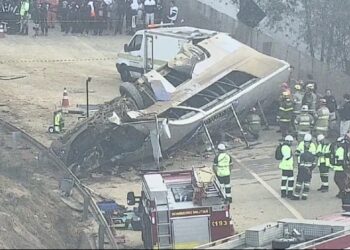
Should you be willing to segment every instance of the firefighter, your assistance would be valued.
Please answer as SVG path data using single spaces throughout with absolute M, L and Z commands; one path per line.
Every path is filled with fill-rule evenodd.
M 60 133 L 62 130 L 64 126 L 64 121 L 62 115 L 62 111 L 58 111 L 54 113 L 54 128 L 55 132 Z
M 311 129 L 314 123 L 314 118 L 308 112 L 308 107 L 307 105 L 303 105 L 301 110 L 301 114 L 296 117 L 294 123 L 296 128 L 297 134 L 297 140 L 299 141 L 307 134 L 311 134 Z
M 317 143 L 318 143 L 316 151 L 316 156 L 318 157 L 317 164 L 319 169 L 321 181 L 321 187 L 317 190 L 323 192 L 328 192 L 329 188 L 329 182 L 328 184 L 329 174 L 329 168 L 331 167 L 329 158 L 330 156 L 330 144 L 325 141 L 325 137 L 322 133 L 317 136 Z
M 294 112 L 295 117 L 300 114 L 301 109 L 302 105 L 303 93 L 301 91 L 301 86 L 300 84 L 296 84 L 294 87 L 295 90 L 293 94 L 292 93 L 293 98 L 293 102 Z
M 291 135 L 287 135 L 285 138 L 281 148 L 281 153 L 283 158 L 279 164 L 279 168 L 282 170 L 281 183 L 281 197 L 283 198 L 287 197 L 291 198 L 293 193 L 294 180 L 293 165 L 293 155 L 292 148 L 291 146 L 293 142 L 293 138 Z
M 346 184 L 348 178 L 346 173 L 345 170 L 346 161 L 347 157 L 344 137 L 339 137 L 336 142 L 331 145 L 330 161 L 333 167 L 334 173 L 334 181 L 336 184 L 339 190 L 338 194 L 335 196 L 338 198 L 343 198 L 345 194 Z
M 312 172 L 315 167 L 316 167 L 315 156 L 314 154 L 307 150 L 304 150 L 304 152 L 300 154 L 300 159 L 298 163 L 298 171 L 294 193 L 291 199 L 294 200 L 299 200 L 301 195 L 301 200 L 307 200 L 310 187 L 310 184 L 312 176 Z
M 314 114 L 316 109 L 317 97 L 315 93 L 313 92 L 314 88 L 314 85 L 310 83 L 306 85 L 306 91 L 302 100 L 302 105 L 307 105 L 310 113 L 313 115 Z
M 322 98 L 321 100 L 320 98 L 320 106 L 316 113 L 315 114 L 315 120 L 314 133 L 316 136 L 320 134 L 323 134 L 326 138 L 328 135 L 329 120 L 330 114 L 329 110 L 326 106 L 326 100 Z
M 253 106 L 250 110 L 250 111 L 245 120 L 245 126 L 244 130 L 246 131 L 253 136 L 253 137 L 256 141 L 259 137 L 259 135 L 261 128 L 261 119 L 257 112 L 256 108 L 254 107 Z
M 283 97 L 280 103 L 279 112 L 278 111 L 277 122 L 279 123 L 281 132 L 282 134 L 282 140 L 289 134 L 292 128 L 291 124 L 293 113 L 293 104 L 290 99 L 289 96 L 288 92 L 284 91 L 282 95 L 283 95 Z
M 226 147 L 224 144 L 220 143 L 218 147 L 219 154 L 214 158 L 214 170 L 219 181 L 223 189 L 225 189 L 226 199 L 227 201 L 231 203 L 232 202 L 231 189 L 230 178 L 232 163 L 232 157 L 227 153 L 226 152 Z

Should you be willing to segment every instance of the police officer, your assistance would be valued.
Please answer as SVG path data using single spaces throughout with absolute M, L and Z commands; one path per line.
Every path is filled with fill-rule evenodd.
M 328 192 L 329 188 L 329 182 L 328 184 L 329 174 L 329 170 L 331 166 L 329 156 L 330 158 L 330 144 L 325 141 L 325 137 L 322 133 L 317 136 L 317 143 L 318 143 L 316 151 L 316 156 L 318 157 L 317 164 L 320 172 L 321 184 L 322 182 L 321 187 L 317 190 L 323 192 Z
M 307 105 L 310 113 L 313 114 L 315 113 L 317 101 L 317 97 L 315 93 L 313 92 L 314 88 L 314 85 L 310 83 L 306 85 L 306 91 L 303 98 L 302 103 L 302 105 Z
M 284 140 L 283 144 L 281 148 L 281 153 L 283 157 L 280 163 L 279 162 L 279 167 L 282 171 L 281 182 L 281 197 L 283 198 L 287 197 L 291 198 L 293 193 L 294 180 L 293 165 L 293 155 L 292 148 L 291 146 L 293 141 L 293 137 L 291 135 L 287 135 Z
M 312 171 L 316 166 L 315 157 L 316 156 L 306 149 L 300 155 L 300 159 L 298 163 L 298 171 L 294 193 L 292 197 L 292 200 L 299 200 L 301 195 L 301 200 L 307 200 L 310 187 L 310 184 L 312 176 Z
M 329 121 L 330 113 L 327 107 L 326 106 L 326 100 L 322 98 L 321 100 L 320 98 L 320 106 L 315 115 L 315 121 L 314 132 L 316 136 L 320 134 L 323 134 L 326 138 L 328 135 Z
M 259 135 L 261 128 L 261 119 L 259 115 L 258 116 L 257 111 L 255 107 L 252 107 L 245 120 L 245 129 L 243 129 L 253 136 L 253 137 L 256 141 L 259 137 Z
M 311 134 L 311 129 L 314 123 L 314 118 L 308 112 L 308 107 L 307 105 L 303 105 L 301 110 L 301 114 L 296 117 L 294 121 L 297 133 L 297 140 L 299 141 L 307 134 Z
M 338 198 L 343 198 L 345 194 L 346 184 L 347 180 L 347 176 L 345 172 L 345 168 L 346 162 L 347 157 L 345 147 L 345 142 L 344 137 L 339 137 L 336 142 L 331 145 L 331 153 L 330 160 L 333 167 L 334 173 L 334 180 L 339 190 L 338 194 L 335 196 Z
M 219 181 L 221 185 L 225 190 L 226 198 L 227 201 L 231 203 L 232 201 L 231 191 L 230 176 L 232 164 L 232 157 L 227 153 L 226 152 L 226 147 L 224 144 L 220 143 L 218 147 L 219 154 L 214 158 L 214 170 Z
M 279 110 L 277 117 L 277 122 L 279 123 L 281 132 L 282 134 L 282 140 L 290 133 L 292 128 L 291 124 L 293 113 L 293 104 L 289 96 L 289 93 L 285 91 L 285 92 L 282 93 L 282 99 L 280 103 Z

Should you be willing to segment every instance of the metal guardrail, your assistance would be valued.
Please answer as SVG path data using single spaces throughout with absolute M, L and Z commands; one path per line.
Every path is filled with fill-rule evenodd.
M 118 249 L 118 246 L 115 240 L 115 238 L 106 221 L 102 213 L 98 207 L 91 194 L 83 185 L 81 182 L 74 174 L 64 163 L 63 161 L 56 156 L 54 152 L 38 141 L 27 133 L 21 129 L 4 120 L 0 119 L 0 124 L 9 129 L 21 133 L 23 139 L 27 140 L 36 147 L 42 152 L 46 154 L 55 164 L 63 170 L 69 173 L 74 180 L 77 189 L 83 197 L 84 201 L 83 220 L 86 220 L 88 216 L 89 207 L 91 208 L 91 212 L 99 224 L 99 228 L 98 232 L 99 240 L 98 248 L 103 250 L 104 246 L 104 236 L 106 233 L 109 243 L 113 249 Z

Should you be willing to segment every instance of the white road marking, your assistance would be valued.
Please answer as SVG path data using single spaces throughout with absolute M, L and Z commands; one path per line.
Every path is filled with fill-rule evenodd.
M 244 165 L 241 160 L 240 160 L 235 157 L 233 157 L 234 160 L 242 167 L 243 167 L 248 170 L 248 171 L 263 187 L 267 190 L 284 206 L 298 219 L 304 219 L 302 215 L 292 206 L 285 200 L 283 200 L 277 192 L 261 178 L 254 172 Z

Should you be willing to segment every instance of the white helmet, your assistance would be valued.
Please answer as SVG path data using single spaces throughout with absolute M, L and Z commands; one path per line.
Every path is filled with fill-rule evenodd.
M 226 146 L 222 143 L 221 142 L 218 146 L 218 150 L 222 151 L 226 150 Z
M 307 105 L 303 105 L 301 109 L 301 111 L 308 111 L 308 106 Z
M 304 139 L 305 142 L 311 142 L 312 138 L 312 135 L 310 134 L 305 134 Z
M 320 134 L 317 136 L 317 140 L 318 142 L 324 140 L 325 138 L 326 137 L 322 134 Z
M 344 139 L 344 137 L 339 137 L 337 140 L 337 142 L 342 142 Z
M 293 142 L 293 137 L 291 135 L 287 135 L 285 138 L 285 141 L 292 142 Z

